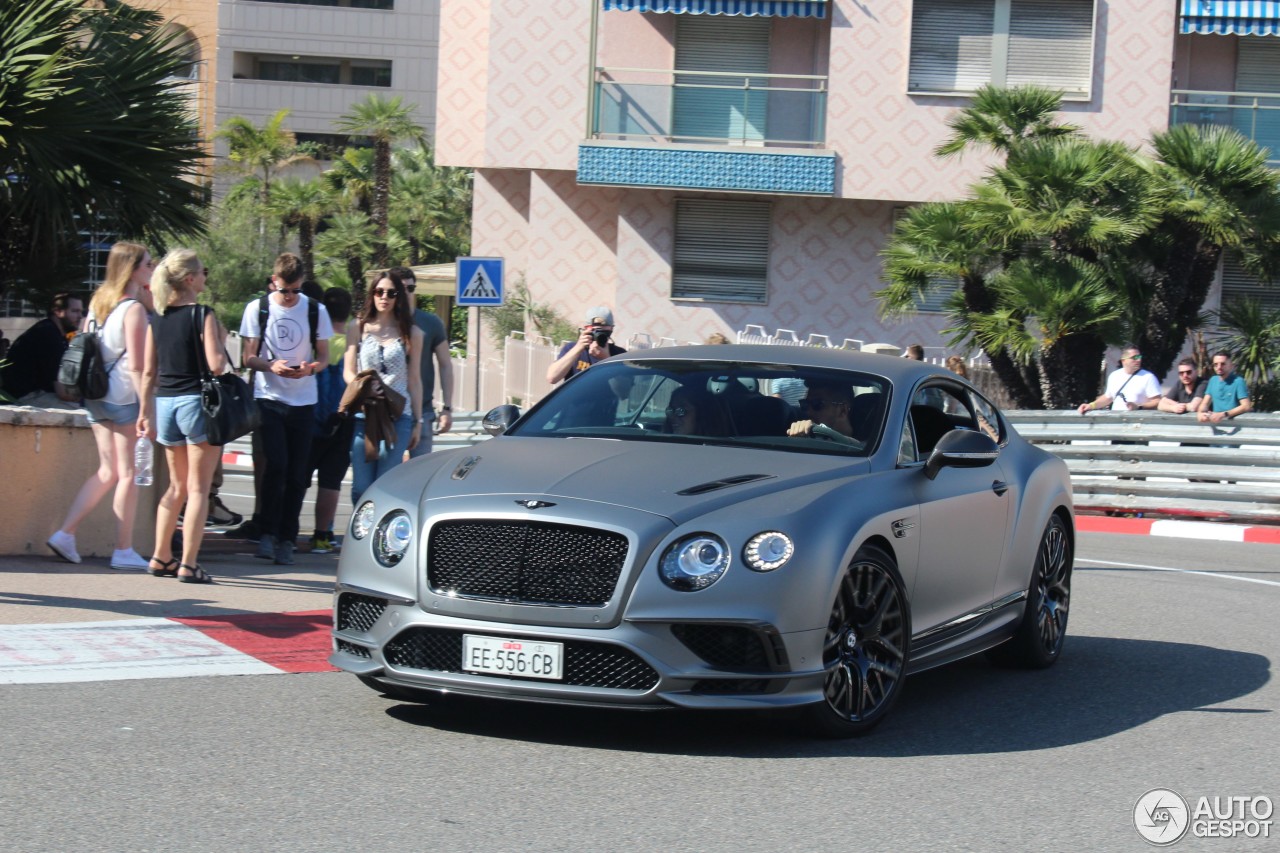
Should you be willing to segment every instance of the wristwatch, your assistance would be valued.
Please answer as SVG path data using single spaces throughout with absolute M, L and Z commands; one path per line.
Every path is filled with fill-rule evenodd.
M 445 413 L 452 413 L 452 406 L 441 406 L 439 410 Z

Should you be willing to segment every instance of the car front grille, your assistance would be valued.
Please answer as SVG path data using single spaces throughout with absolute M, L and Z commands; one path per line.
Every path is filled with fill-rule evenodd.
M 428 544 L 428 584 L 435 593 L 519 603 L 583 606 L 604 606 L 612 596 L 628 554 L 627 537 L 611 531 L 541 522 L 483 521 L 444 521 L 432 527 Z
M 622 690 L 649 690 L 658 683 L 659 677 L 656 671 L 631 651 L 611 644 L 564 639 L 564 680 L 549 683 Z M 443 672 L 462 672 L 462 631 L 428 628 L 410 628 L 401 633 L 384 647 L 384 658 L 392 665 L 405 668 Z M 505 677 L 485 674 L 492 679 Z M 527 639 L 510 635 L 510 639 Z M 513 678 L 505 680 L 529 680 Z
M 336 623 L 339 631 L 369 632 L 388 606 L 388 600 L 350 592 L 342 592 L 339 597 L 336 612 Z

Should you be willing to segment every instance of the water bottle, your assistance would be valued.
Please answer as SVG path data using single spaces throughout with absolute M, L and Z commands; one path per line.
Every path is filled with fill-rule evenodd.
M 153 482 L 153 444 L 145 435 L 139 437 L 135 445 L 134 455 L 135 469 L 135 484 L 139 486 L 151 486 Z

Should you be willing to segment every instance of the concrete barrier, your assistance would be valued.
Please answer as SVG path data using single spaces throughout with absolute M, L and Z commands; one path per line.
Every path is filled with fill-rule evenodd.
M 49 409 L 20 406 L 0 406 L 0 504 L 4 517 L 0 522 L 0 555 L 51 554 L 45 543 L 61 522 L 79 489 L 98 466 L 96 445 L 84 411 Z M 110 557 L 115 544 L 115 524 L 109 493 L 82 523 L 77 533 L 77 549 L 82 557 Z M 159 495 L 167 485 L 167 475 L 162 456 L 157 452 L 155 485 L 140 490 L 132 544 L 143 557 L 149 555 L 154 541 L 155 513 Z

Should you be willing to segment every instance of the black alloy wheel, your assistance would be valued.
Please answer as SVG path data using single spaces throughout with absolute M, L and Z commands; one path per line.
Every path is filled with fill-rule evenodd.
M 906 675 L 910 638 L 910 621 L 905 592 L 892 558 L 878 547 L 866 546 L 859 550 L 842 578 L 832 610 L 823 646 L 823 664 L 827 674 L 823 689 L 824 700 L 807 709 L 808 721 L 815 733 L 828 737 L 852 737 L 867 733 L 886 716 L 900 693 Z
M 1010 663 L 1030 668 L 1047 668 L 1059 658 L 1065 640 L 1069 611 L 1073 557 L 1072 546 L 1066 523 L 1056 514 L 1049 519 L 1040 543 L 1028 591 L 1027 605 L 1022 621 L 1009 641 L 991 650 L 991 657 L 999 663 Z

